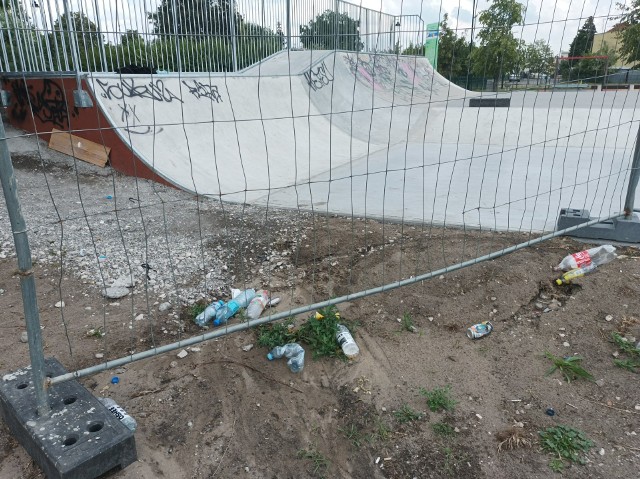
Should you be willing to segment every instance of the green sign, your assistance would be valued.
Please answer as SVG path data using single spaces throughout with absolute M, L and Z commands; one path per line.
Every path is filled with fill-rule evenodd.
M 435 70 L 437 68 L 438 50 L 439 28 L 439 23 L 431 23 L 427 25 L 427 37 L 425 43 L 425 55 Z

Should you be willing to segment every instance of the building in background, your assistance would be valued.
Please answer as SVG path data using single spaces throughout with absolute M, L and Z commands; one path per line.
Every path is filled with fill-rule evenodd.
M 621 42 L 621 38 L 620 33 L 625 29 L 627 25 L 619 23 L 606 32 L 595 34 L 591 54 L 596 54 L 604 48 L 607 48 L 616 53 L 616 62 L 608 67 L 610 68 L 619 69 L 631 69 L 634 63 L 627 63 L 625 58 L 620 54 Z

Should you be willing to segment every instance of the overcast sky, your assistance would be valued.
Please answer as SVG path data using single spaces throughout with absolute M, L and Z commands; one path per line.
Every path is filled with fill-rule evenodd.
M 610 29 L 617 21 L 609 19 L 618 13 L 615 0 L 521 0 L 526 9 L 525 25 L 514 29 L 516 35 L 529 43 L 539 38 L 549 42 L 554 52 L 566 51 L 579 28 L 589 16 L 594 16 L 598 33 Z M 439 21 L 445 13 L 449 13 L 450 25 L 469 38 L 473 14 L 477 15 L 491 4 L 489 0 L 476 0 L 476 6 L 474 11 L 473 0 L 352 0 L 351 4 L 395 15 L 419 15 L 425 24 Z M 101 29 L 122 32 L 128 28 L 137 29 L 142 32 L 149 31 L 145 12 L 155 11 L 160 0 L 69 0 L 73 10 L 81 10 L 95 19 L 94 6 L 98 6 L 101 18 Z M 238 8 L 248 21 L 259 23 L 263 21 L 274 29 L 277 21 L 285 24 L 285 10 L 286 0 L 237 0 Z M 300 22 L 305 22 L 334 4 L 334 0 L 290 0 L 296 15 L 292 30 L 294 36 L 298 31 Z M 31 15 L 37 18 L 47 11 L 46 6 L 50 5 L 54 19 L 58 16 L 55 11 L 62 12 L 62 0 L 37 0 L 44 7 L 41 12 L 29 1 L 25 0 Z M 350 12 L 359 10 L 351 7 Z M 632 0 L 622 0 L 627 3 Z

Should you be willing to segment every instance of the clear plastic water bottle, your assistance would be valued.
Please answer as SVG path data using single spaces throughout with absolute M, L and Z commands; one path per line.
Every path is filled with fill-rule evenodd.
M 305 350 L 297 343 L 290 343 L 283 346 L 276 346 L 271 352 L 267 354 L 267 359 L 271 361 L 278 358 L 284 357 L 288 358 L 287 364 L 292 373 L 296 373 L 302 370 L 304 366 L 304 358 Z
M 203 327 L 213 318 L 216 317 L 217 312 L 224 306 L 224 302 L 222 300 L 218 300 L 208 305 L 205 310 L 195 317 L 194 321 L 198 326 Z
M 132 417 L 111 398 L 98 398 L 99 402 L 100 402 L 106 407 L 108 411 L 123 423 L 126 427 L 132 431 L 135 431 L 137 427 L 137 421 Z
M 265 290 L 258 290 L 255 297 L 252 299 L 247 308 L 247 315 L 249 319 L 258 319 L 266 306 L 269 302 L 269 293 Z
M 359 348 L 355 342 L 350 332 L 347 327 L 341 324 L 337 324 L 338 331 L 336 335 L 336 338 L 344 353 L 348 357 L 353 357 L 359 354 Z
M 215 327 L 226 323 L 232 316 L 236 314 L 239 309 L 247 307 L 256 294 L 255 289 L 247 289 L 239 294 L 223 306 L 217 311 L 216 318 L 213 323 Z
M 598 266 L 608 263 L 616 258 L 616 248 L 611 245 L 603 245 L 566 256 L 555 269 L 567 271 L 570 270 L 580 268 L 594 264 Z

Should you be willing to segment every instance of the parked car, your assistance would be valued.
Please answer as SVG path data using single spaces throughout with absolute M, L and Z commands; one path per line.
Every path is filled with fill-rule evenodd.
M 509 82 L 519 82 L 520 80 L 520 76 L 517 74 L 513 73 L 509 75 Z

